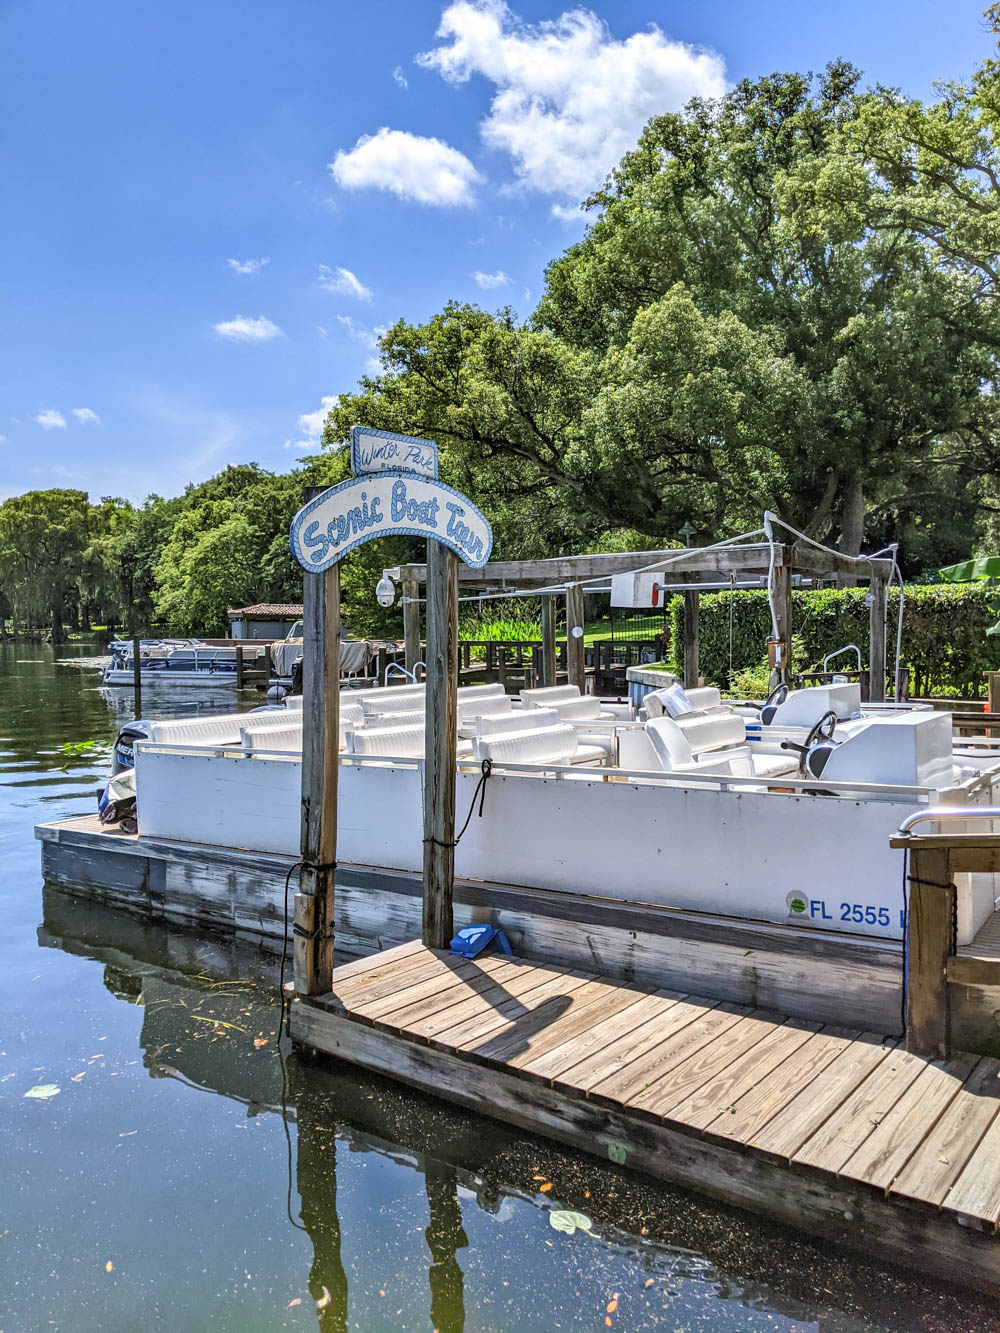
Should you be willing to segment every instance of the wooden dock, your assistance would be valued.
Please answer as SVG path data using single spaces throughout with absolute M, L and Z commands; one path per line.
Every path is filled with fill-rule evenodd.
M 295 1042 L 390 1076 L 483 1113 L 870 1254 L 995 1292 L 1000 1283 L 1000 1060 L 958 1052 L 941 1061 L 907 1053 L 895 1039 L 673 991 L 642 989 L 585 972 L 488 954 L 471 962 L 413 941 L 335 969 L 331 994 L 294 1000 L 291 1021 Z

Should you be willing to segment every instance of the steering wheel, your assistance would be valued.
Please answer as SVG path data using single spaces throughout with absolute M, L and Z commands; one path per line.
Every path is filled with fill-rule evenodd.
M 820 740 L 832 740 L 837 722 L 837 714 L 831 710 L 825 713 L 813 726 L 808 733 L 805 744 L 805 750 L 809 749 Z
M 783 682 L 779 682 L 769 694 L 759 711 L 760 718 L 763 725 L 767 725 L 772 721 L 778 706 L 785 701 L 789 692 L 789 686 Z
M 793 751 L 799 753 L 799 773 L 804 777 L 806 769 L 806 760 L 810 750 L 821 740 L 828 741 L 832 740 L 837 720 L 837 714 L 831 710 L 823 714 L 810 730 L 804 744 L 788 741 L 781 741 L 780 749 Z

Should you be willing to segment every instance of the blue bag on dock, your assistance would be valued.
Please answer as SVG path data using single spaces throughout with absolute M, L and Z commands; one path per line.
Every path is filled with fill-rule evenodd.
M 495 942 L 503 953 L 512 957 L 512 951 L 504 931 L 485 923 L 468 926 L 459 931 L 452 939 L 449 947 L 451 952 L 470 959 L 475 957 L 491 944 Z

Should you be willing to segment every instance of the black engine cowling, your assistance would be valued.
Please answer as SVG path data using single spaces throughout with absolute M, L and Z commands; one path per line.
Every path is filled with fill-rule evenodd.
M 111 771 L 113 776 L 122 771 L 133 768 L 135 759 L 134 748 L 136 740 L 149 739 L 149 724 L 142 720 L 138 720 L 127 724 L 121 729 L 113 746 Z

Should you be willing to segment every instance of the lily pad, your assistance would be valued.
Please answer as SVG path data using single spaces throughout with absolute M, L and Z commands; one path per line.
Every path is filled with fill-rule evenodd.
M 558 1231 L 573 1235 L 578 1229 L 591 1234 L 592 1226 L 592 1220 L 586 1215 L 580 1212 L 572 1210 L 554 1210 L 549 1213 L 549 1220 L 550 1226 Z
M 58 1084 L 49 1083 L 45 1084 L 35 1085 L 24 1093 L 24 1098 L 45 1099 L 50 1098 L 60 1093 L 61 1090 Z

